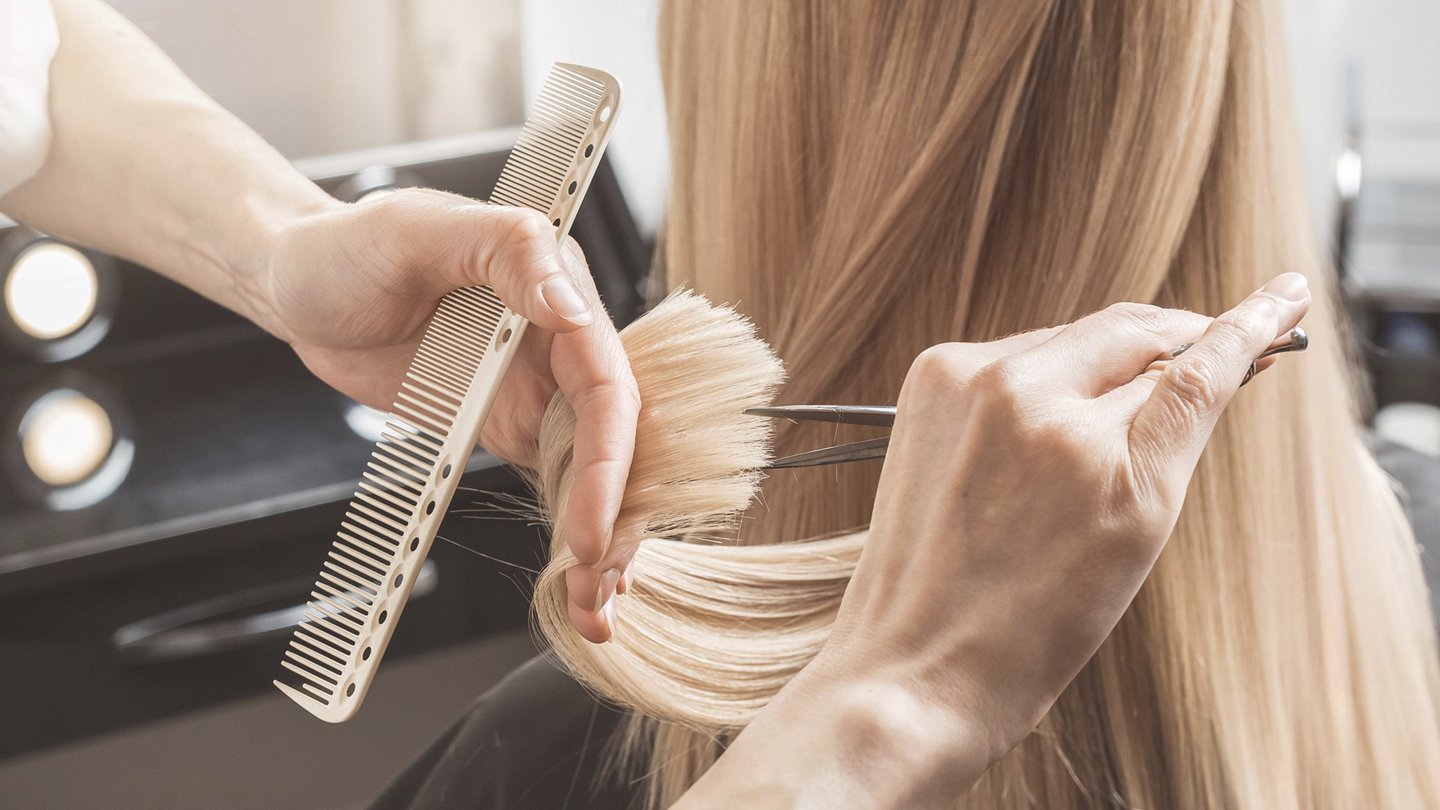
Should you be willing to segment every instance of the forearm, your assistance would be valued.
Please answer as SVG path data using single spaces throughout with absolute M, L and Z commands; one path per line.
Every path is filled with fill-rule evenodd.
M 842 807 L 907 808 L 949 806 L 986 770 L 994 753 L 978 725 L 952 707 L 929 706 L 900 684 L 877 679 L 867 683 L 839 683 L 801 674 L 742 732 L 718 761 L 675 807 L 690 809 L 739 805 L 766 810 Z
M 92 0 L 53 0 L 61 41 L 51 69 L 50 111 L 53 139 L 44 165 L 38 174 L 0 200 L 0 210 L 33 227 L 134 261 L 174 279 L 284 337 L 284 332 L 269 309 L 265 275 L 267 250 L 275 233 L 293 218 L 335 204 L 261 138 L 197 89 L 153 43 L 110 8 Z

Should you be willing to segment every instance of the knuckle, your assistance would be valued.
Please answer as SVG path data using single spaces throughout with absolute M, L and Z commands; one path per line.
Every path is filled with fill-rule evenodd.
M 1214 369 L 1207 363 L 1191 361 L 1170 363 L 1161 374 L 1160 385 L 1165 386 L 1177 394 L 1176 400 L 1194 414 L 1210 412 L 1218 408 L 1221 403 L 1221 387 Z
M 938 344 L 925 349 L 913 361 L 902 385 L 898 403 L 902 411 L 910 411 L 930 403 L 943 401 L 955 394 L 965 379 L 965 369 L 963 344 Z
M 948 386 L 959 380 L 959 362 L 957 344 L 939 344 L 930 347 L 921 352 L 912 363 L 907 379 L 922 387 L 928 388 L 934 386 Z
M 1267 342 L 1278 329 L 1279 310 L 1273 299 L 1266 296 L 1260 296 L 1216 319 L 1212 326 L 1218 336 L 1226 341 L 1226 348 L 1238 352 L 1251 345 Z
M 1004 399 L 1008 399 L 1016 396 L 1027 387 L 1026 383 L 1030 375 L 1022 362 L 1013 356 L 998 360 L 983 367 L 974 374 L 971 383 L 973 387 L 986 394 Z
M 534 210 L 519 208 L 506 208 L 500 216 L 505 224 L 508 245 L 515 247 L 532 247 L 534 242 L 545 235 L 549 225 L 542 214 Z
M 482 266 L 487 266 L 490 282 L 498 286 L 512 287 L 521 285 L 528 281 L 537 281 L 551 273 L 552 269 L 547 259 L 547 244 L 543 239 L 550 225 L 539 212 L 521 209 L 503 209 L 496 213 L 499 238 L 494 244 L 483 246 Z
M 1018 440 L 1028 445 L 1043 445 L 1057 440 L 1055 426 L 1046 419 L 1040 409 L 1026 393 L 1025 371 L 1013 357 L 1002 359 L 987 365 L 974 374 L 966 385 L 967 399 L 977 414 L 995 429 L 1015 435 Z
M 1120 323 L 1130 325 L 1139 331 L 1150 333 L 1163 331 L 1168 322 L 1168 311 L 1156 305 L 1131 302 L 1117 302 L 1107 307 L 1104 311 L 1111 318 Z

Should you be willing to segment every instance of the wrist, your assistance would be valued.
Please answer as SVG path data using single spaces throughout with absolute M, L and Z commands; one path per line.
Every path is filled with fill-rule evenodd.
M 242 314 L 278 338 L 290 341 L 290 330 L 278 315 L 273 296 L 272 272 L 275 247 L 284 233 L 308 219 L 346 205 L 327 194 L 307 179 L 291 170 L 292 177 L 279 178 L 267 188 L 256 189 L 237 202 L 235 218 L 226 224 L 224 237 L 220 242 L 219 262 L 233 284 L 236 298 L 244 308 Z
M 823 679 L 823 670 L 812 679 L 798 679 L 797 710 L 828 714 L 834 718 L 831 730 L 839 750 L 850 752 L 850 760 L 872 763 L 877 778 L 866 780 L 884 793 L 872 797 L 882 806 L 927 806 L 951 802 L 971 785 L 989 766 L 998 752 L 979 713 L 970 707 L 939 703 L 907 681 L 877 674 L 861 678 Z
M 995 754 L 980 726 L 967 711 L 930 702 L 902 681 L 876 677 L 835 677 L 813 663 L 792 680 L 738 737 L 712 769 L 691 790 L 679 806 L 704 807 L 740 804 L 760 808 L 797 808 L 847 806 L 887 808 L 951 806 L 987 768 Z

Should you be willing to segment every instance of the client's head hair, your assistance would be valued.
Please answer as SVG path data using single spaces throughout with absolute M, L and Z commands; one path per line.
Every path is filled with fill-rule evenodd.
M 1032 736 L 994 765 L 959 805 L 979 807 L 1158 807 L 1433 806 L 1440 801 L 1440 728 L 1435 640 L 1414 541 L 1388 482 L 1362 447 L 1339 310 L 1307 220 L 1285 73 L 1278 1 L 1260 0 L 1036 0 L 922 2 L 918 1 L 668 3 L 662 15 L 662 58 L 671 126 L 672 192 L 661 256 L 669 287 L 688 286 L 747 315 L 788 367 L 784 402 L 892 403 L 912 358 L 931 343 L 982 340 L 1071 320 L 1121 299 L 1218 313 L 1284 269 L 1306 273 L 1314 290 L 1311 352 L 1281 361 L 1234 401 L 1199 464 L 1175 533 L 1133 606 Z M 626 512 L 649 527 L 611 644 L 578 642 L 564 619 L 563 536 L 536 592 L 538 622 L 566 665 L 596 692 L 639 713 L 625 745 L 648 753 L 651 799 L 671 801 L 711 763 L 719 750 L 819 648 L 864 540 L 879 464 L 773 474 L 742 518 L 767 436 L 740 408 L 766 399 L 779 371 L 736 321 L 684 297 L 640 321 L 625 334 L 645 403 Z M 558 400 L 545 421 L 541 491 L 549 509 L 564 504 L 573 421 Z M 778 425 L 775 452 L 803 450 L 835 438 L 827 427 Z

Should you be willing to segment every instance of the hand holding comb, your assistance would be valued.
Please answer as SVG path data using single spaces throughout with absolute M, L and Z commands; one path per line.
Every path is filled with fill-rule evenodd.
M 489 285 L 457 289 L 443 297 L 401 385 L 391 415 L 362 476 L 281 665 L 296 677 L 294 684 L 275 681 L 276 686 L 306 710 L 331 723 L 352 718 L 364 700 L 395 627 L 528 322 L 504 305 Z M 496 204 L 527 207 L 545 213 L 557 230 L 557 241 L 566 237 L 602 154 L 619 111 L 620 85 L 609 73 L 574 65 L 555 65 L 503 169 L 490 201 Z

